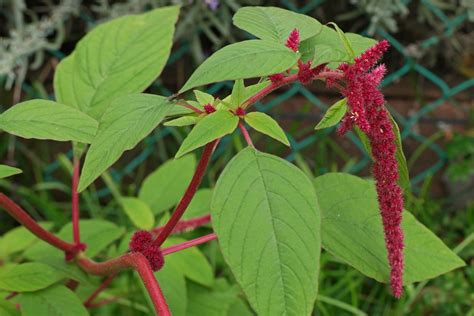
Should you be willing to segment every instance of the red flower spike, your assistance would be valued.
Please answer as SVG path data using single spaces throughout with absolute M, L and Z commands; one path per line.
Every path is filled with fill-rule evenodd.
M 385 240 L 390 268 L 390 282 L 393 295 L 398 298 L 403 294 L 403 277 L 404 261 L 403 257 L 404 239 L 401 225 L 404 203 L 402 191 L 397 182 L 399 178 L 397 161 L 395 156 L 396 152 L 395 136 L 389 115 L 384 106 L 385 101 L 383 95 L 378 88 L 385 73 L 386 69 L 384 65 L 375 65 L 389 47 L 388 41 L 382 41 L 370 48 L 359 57 L 355 59 L 355 63 L 351 65 L 342 64 L 338 69 L 344 73 L 346 85 L 341 92 L 347 99 L 349 110 L 338 129 L 338 133 L 343 134 L 356 124 L 361 130 L 365 132 L 369 140 L 374 161 L 373 172 L 384 231 Z
M 149 245 L 153 243 L 153 234 L 147 231 L 136 231 L 133 235 L 129 244 L 129 249 L 134 252 L 141 252 L 147 248 L 149 247 Z
M 236 115 L 239 116 L 245 116 L 246 112 L 245 109 L 244 109 L 240 107 L 238 107 L 235 112 Z
M 209 114 L 215 112 L 216 110 L 214 106 L 210 104 L 206 104 L 205 106 L 204 104 L 204 109 L 207 114 Z
M 148 260 L 153 271 L 157 271 L 161 269 L 164 265 L 164 257 L 162 252 L 159 246 L 154 245 L 150 245 L 150 246 L 142 251 L 141 252 L 146 258 Z
M 295 28 L 289 35 L 286 42 L 286 46 L 296 52 L 297 52 L 299 47 L 300 41 L 300 35 L 298 29 Z
M 311 61 L 309 61 L 306 63 L 299 62 L 298 65 L 298 80 L 304 85 L 308 84 L 312 81 L 314 76 L 313 69 L 311 69 Z
M 268 76 L 269 80 L 273 83 L 275 84 L 276 83 L 280 83 L 285 77 L 285 75 L 281 73 L 277 74 L 275 74 Z

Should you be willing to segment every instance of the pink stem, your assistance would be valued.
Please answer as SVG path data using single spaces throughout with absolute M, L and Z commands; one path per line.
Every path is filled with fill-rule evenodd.
M 176 226 L 190 203 L 199 186 L 201 182 L 212 155 L 219 140 L 214 140 L 206 145 L 204 149 L 200 160 L 195 173 L 187 189 L 168 222 L 166 224 L 154 242 L 157 246 L 161 246 Z
M 114 274 L 109 275 L 105 280 L 91 295 L 84 303 L 85 306 L 88 307 L 92 307 L 93 304 L 92 304 L 98 295 L 110 285 L 116 276 L 118 274 L 112 273 Z
M 195 112 L 196 113 L 200 114 L 204 112 L 199 109 L 186 102 L 178 102 L 177 105 L 179 105 L 189 109 Z
M 127 253 L 119 257 L 100 263 L 95 262 L 87 258 L 83 255 L 79 254 L 77 261 L 78 264 L 82 269 L 91 274 L 104 276 L 107 275 L 114 274 L 127 269 L 132 268 L 136 270 L 140 276 L 147 290 L 154 305 L 156 313 L 162 316 L 170 316 L 171 314 L 161 289 L 154 275 L 149 262 L 142 253 L 132 252 L 131 253 Z
M 79 202 L 79 195 L 77 191 L 79 179 L 80 167 L 80 159 L 74 155 L 73 161 L 73 165 L 72 188 L 72 222 L 73 236 L 73 240 L 76 245 L 81 243 L 80 238 L 79 217 L 80 219 Z
M 204 216 L 192 218 L 188 220 L 183 220 L 179 221 L 173 230 L 172 233 L 179 233 L 193 229 L 203 225 L 209 222 L 210 222 L 211 218 L 210 214 Z M 159 235 L 162 231 L 164 227 L 165 226 L 161 226 L 159 227 L 155 228 L 151 231 L 156 235 Z
M 45 230 L 18 205 L 1 192 L 0 195 L 0 206 L 6 210 L 12 217 L 25 227 L 32 233 L 42 240 L 55 247 L 66 252 L 73 253 L 77 252 L 77 249 L 75 245 L 67 242 L 59 238 L 53 234 Z
M 166 255 L 186 249 L 194 246 L 202 244 L 215 239 L 218 237 L 215 233 L 212 233 L 207 235 L 190 240 L 185 242 L 168 247 L 163 249 L 162 251 L 164 255 Z
M 254 95 L 247 99 L 243 104 L 243 108 L 246 108 L 252 105 L 260 100 L 275 90 L 287 84 L 294 82 L 298 80 L 298 76 L 299 75 L 295 74 L 284 78 L 280 81 L 276 82 L 273 82 L 269 85 L 258 92 Z
M 239 127 L 249 147 L 254 147 L 254 145 L 247 130 L 242 122 L 239 121 Z

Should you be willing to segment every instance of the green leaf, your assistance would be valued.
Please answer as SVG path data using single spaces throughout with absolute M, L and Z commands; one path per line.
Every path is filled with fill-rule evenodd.
M 84 165 L 80 179 L 78 191 L 81 192 L 113 164 L 117 161 L 124 152 L 133 148 L 144 138 L 152 132 L 165 117 L 172 105 L 166 98 L 159 96 L 143 94 L 133 94 L 117 99 L 110 103 L 109 107 L 101 119 L 99 129 L 86 156 Z
M 406 192 L 410 190 L 410 183 L 409 172 L 407 163 L 406 158 L 403 151 L 402 141 L 400 131 L 398 125 L 388 110 L 387 111 L 389 116 L 393 127 L 393 131 L 395 135 L 396 151 L 396 158 L 398 167 L 399 177 L 398 183 Z
M 203 254 L 197 247 L 192 247 L 181 251 L 170 254 L 166 256 L 166 263 L 173 266 L 186 277 L 191 280 L 205 286 L 212 286 L 214 282 L 214 277 L 212 267 Z M 185 239 L 177 238 L 170 238 L 164 243 L 164 247 L 167 247 L 187 241 Z
M 351 175 L 340 173 L 331 173 L 316 178 L 314 182 L 316 191 L 322 211 L 322 232 L 323 246 L 326 250 L 364 274 L 381 282 L 389 282 L 389 269 L 379 208 L 374 183 Z M 466 264 L 441 241 L 441 240 L 422 224 L 409 212 L 405 211 L 403 215 L 402 229 L 405 235 L 405 261 L 404 284 L 408 284 L 436 277 Z
M 278 157 L 259 152 L 252 148 L 246 148 L 234 157 L 222 173 L 216 185 L 211 206 L 213 226 L 217 234 L 221 250 L 236 279 L 249 299 L 251 305 L 259 315 L 282 315 L 286 314 L 307 315 L 311 313 L 318 289 L 319 260 L 321 243 L 320 234 L 320 219 L 319 208 L 314 190 L 311 189 L 311 182 L 303 172 L 293 165 Z
M 20 315 L 20 311 L 16 309 L 15 304 L 4 299 L 0 300 L 0 315 L 5 316 L 18 316 Z
M 186 316 L 187 300 L 187 294 L 186 283 L 185 279 L 183 275 L 176 266 L 169 264 L 165 264 L 162 270 L 155 273 L 157 279 L 164 294 L 166 300 L 169 306 L 173 316 Z M 145 294 L 148 296 L 148 293 Z
M 0 163 L 0 179 L 6 178 L 14 175 L 21 174 L 22 172 L 22 170 L 17 168 L 6 165 L 1 165 Z
M 230 310 L 232 303 L 236 301 L 237 297 L 237 293 L 234 288 L 229 288 L 223 289 L 219 288 L 209 289 L 196 284 L 188 283 L 188 301 L 187 316 L 200 316 L 204 315 L 209 316 L 226 316 Z
M 210 207 L 213 191 L 212 189 L 205 188 L 207 189 L 201 189 L 197 191 L 188 207 L 187 207 L 186 211 L 183 215 L 183 219 L 188 219 L 205 215 L 210 213 Z
M 19 226 L 5 233 L 0 241 L 1 245 L 0 249 L 4 252 L 0 254 L 0 255 L 6 257 L 14 253 L 18 252 L 23 251 L 34 244 L 39 239 L 23 226 Z M 39 224 L 43 229 L 48 230 L 52 227 L 51 223 L 40 223 Z
M 207 93 L 197 90 L 193 90 L 194 93 L 197 101 L 200 105 L 214 104 L 215 99 L 214 98 L 213 96 Z
M 164 126 L 172 126 L 181 127 L 186 126 L 193 125 L 197 123 L 199 119 L 197 116 L 183 116 L 172 120 L 168 121 L 164 123 Z
M 58 101 L 75 107 L 95 118 L 99 119 L 105 111 L 111 100 L 128 94 L 141 92 L 152 83 L 161 72 L 165 65 L 171 50 L 175 22 L 179 13 L 179 6 L 173 6 L 154 10 L 144 14 L 125 16 L 100 25 L 87 34 L 77 45 L 74 53 L 59 64 L 54 79 L 54 87 Z
M 336 23 L 331 22 L 327 24 L 329 24 L 332 25 L 335 29 L 340 40 L 343 45 L 345 50 L 347 54 L 351 60 L 356 56 L 351 44 L 349 40 L 346 36 L 345 34 L 339 27 Z
M 45 140 L 66 141 L 74 141 L 86 143 L 90 143 L 96 134 L 98 124 L 94 119 L 83 113 L 69 106 L 46 100 L 32 100 L 20 103 L 12 107 L 0 115 L 0 128 L 8 133 L 25 138 L 29 138 Z
M 233 18 L 234 25 L 256 36 L 261 39 L 276 41 L 280 43 L 285 43 L 290 33 L 296 28 L 300 33 L 300 38 L 302 41 L 319 33 L 322 27 L 321 23 L 308 15 L 300 14 L 287 10 L 275 7 L 257 7 L 246 7 L 239 9 Z
M 7 291 L 18 292 L 36 291 L 47 287 L 66 277 L 66 275 L 47 265 L 35 262 L 36 263 L 25 263 L 13 266 L 10 266 L 0 269 L 0 289 Z
M 316 53 L 314 57 L 311 65 L 315 66 L 327 63 L 336 62 L 343 62 L 348 60 L 348 57 L 346 53 L 328 45 L 318 45 L 317 48 L 317 55 Z
M 143 201 L 149 205 L 154 214 L 157 214 L 165 211 L 176 205 L 183 195 L 194 173 L 196 166 L 196 161 L 194 155 L 189 155 L 179 159 L 171 159 L 162 165 L 145 179 L 139 193 L 139 199 Z
M 229 45 L 217 51 L 202 63 L 191 76 L 178 93 L 182 93 L 195 87 L 205 85 L 211 83 L 232 80 L 261 77 L 285 71 L 295 65 L 299 57 L 299 54 L 284 46 L 274 42 L 265 40 L 248 40 Z
M 231 104 L 234 109 L 240 106 L 245 100 L 245 90 L 244 81 L 241 79 L 235 81 L 232 91 L 231 96 Z
M 269 136 L 282 143 L 288 146 L 291 146 L 287 138 L 285 133 L 279 125 L 273 118 L 266 114 L 261 112 L 252 112 L 247 114 L 246 114 L 244 118 L 246 123 L 259 132 Z
M 151 230 L 154 226 L 155 220 L 154 215 L 149 205 L 141 200 L 137 198 L 129 197 L 125 197 L 121 199 L 122 207 L 129 218 L 136 227 L 143 230 Z
M 176 159 L 195 149 L 203 146 L 212 141 L 231 133 L 236 129 L 239 120 L 238 117 L 225 110 L 219 110 L 206 116 L 198 122 L 182 143 L 176 155 Z
M 124 233 L 124 229 L 110 222 L 102 220 L 80 220 L 80 230 L 82 242 L 86 243 L 88 247 L 84 253 L 89 257 L 94 257 L 107 247 L 111 243 L 121 237 Z M 25 252 L 26 257 L 33 260 L 49 256 L 64 257 L 64 253 L 48 244 L 43 241 L 40 241 Z M 72 242 L 72 223 L 68 223 L 62 228 L 58 234 L 59 237 L 67 241 Z
M 347 111 L 347 99 L 345 98 L 343 99 L 338 101 L 331 106 L 326 112 L 324 116 L 320 122 L 319 122 L 315 128 L 317 130 L 326 128 L 331 127 L 339 123 Z
M 315 51 L 312 66 L 316 66 L 323 63 L 329 63 L 332 68 L 337 67 L 342 62 L 348 62 L 353 61 L 353 58 L 347 53 L 343 42 L 341 41 L 337 31 L 327 26 L 323 26 L 321 32 L 314 37 L 313 43 Z M 370 47 L 376 44 L 376 40 L 353 33 L 345 33 L 345 37 L 353 51 L 355 56 L 358 56 L 364 52 Z
M 42 263 L 47 265 L 71 279 L 75 280 L 81 283 L 81 285 L 88 284 L 92 284 L 88 276 L 84 271 L 79 268 L 75 262 L 68 262 L 64 260 L 64 257 L 50 256 L 52 257 L 46 257 L 38 258 L 38 262 Z
M 41 291 L 30 293 L 22 293 L 19 299 L 21 304 L 22 316 L 88 316 L 89 314 L 81 301 L 76 295 L 76 294 L 66 287 L 61 285 L 58 285 Z

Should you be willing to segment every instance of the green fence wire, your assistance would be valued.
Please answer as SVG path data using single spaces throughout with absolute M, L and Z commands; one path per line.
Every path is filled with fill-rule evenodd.
M 381 37 L 387 39 L 395 50 L 403 56 L 403 63 L 400 68 L 390 73 L 382 83 L 383 87 L 389 86 L 411 73 L 415 72 L 424 77 L 440 89 L 442 95 L 437 99 L 425 105 L 418 111 L 409 117 L 405 117 L 391 108 L 391 112 L 399 123 L 403 140 L 413 140 L 421 144 L 422 143 L 436 155 L 436 162 L 419 173 L 411 175 L 412 185 L 416 185 L 442 168 L 446 162 L 446 154 L 442 147 L 416 131 L 415 126 L 422 118 L 426 117 L 438 107 L 460 93 L 474 87 L 474 79 L 467 80 L 453 87 L 449 86 L 444 79 L 428 69 L 408 54 L 407 50 L 397 38 L 380 28 L 376 33 Z M 420 1 L 426 9 L 430 10 L 443 26 L 443 34 L 428 37 L 421 44 L 421 48 L 428 48 L 438 43 L 442 37 L 448 37 L 453 33 L 454 29 L 468 22 L 467 13 L 451 18 L 429 0 Z M 324 111 L 329 107 L 312 92 L 298 82 L 291 87 L 266 103 L 260 103 L 256 105 L 259 110 L 268 111 L 281 105 L 294 96 L 302 96 L 312 105 Z M 121 169 L 112 170 L 112 175 L 118 182 L 125 176 L 131 173 L 147 159 L 153 152 L 153 148 L 157 140 L 170 134 L 170 130 L 163 128 L 145 140 L 145 149 Z M 295 159 L 297 154 L 317 141 L 328 136 L 330 130 L 312 134 L 302 139 L 287 135 L 292 145 L 291 152 L 286 158 L 291 161 Z M 347 137 L 361 152 L 359 160 L 350 167 L 350 172 L 357 172 L 364 168 L 370 161 L 363 146 L 355 135 L 349 133 Z M 324 3 L 324 0 L 317 0 L 307 3 L 301 7 L 296 6 L 293 1 L 281 0 L 282 6 L 300 13 L 308 13 Z M 185 44 L 173 54 L 169 62 L 170 65 L 189 52 L 189 47 Z M 219 83 L 210 87 L 209 92 L 214 94 L 224 90 L 228 91 L 231 87 L 230 83 Z M 59 162 L 54 162 L 45 169 L 45 180 L 52 180 L 54 171 L 59 167 Z M 216 152 L 216 157 L 222 152 L 229 139 L 225 139 Z M 167 91 L 165 87 L 159 86 L 159 90 L 170 96 L 171 91 Z M 98 192 L 99 196 L 108 195 L 108 190 L 104 189 Z M 61 52 L 56 52 L 56 56 L 62 57 Z M 405 1 L 406 5 L 411 1 Z

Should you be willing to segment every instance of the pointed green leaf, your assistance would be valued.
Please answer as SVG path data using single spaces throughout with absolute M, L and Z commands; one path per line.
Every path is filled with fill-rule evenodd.
M 233 21 L 234 25 L 256 36 L 261 39 L 276 41 L 280 43 L 285 43 L 290 33 L 296 28 L 300 33 L 300 38 L 302 41 L 308 38 L 319 33 L 322 27 L 321 23 L 308 15 L 300 14 L 287 10 L 275 7 L 257 7 L 248 7 L 240 8 L 234 16 Z
M 6 165 L 0 165 L 0 179 L 6 178 L 14 175 L 21 174 L 22 172 L 22 170 L 17 168 Z
M 72 107 L 46 100 L 41 100 L 37 99 L 24 102 L 15 105 L 0 115 L 0 128 L 8 133 L 16 135 L 25 138 L 61 141 L 74 141 L 86 143 L 90 143 L 96 134 L 98 123 L 94 119 Z
M 356 56 L 351 44 L 349 40 L 346 36 L 345 34 L 339 27 L 336 23 L 331 22 L 327 24 L 329 24 L 332 25 L 335 29 L 339 38 L 342 43 L 347 54 L 351 60 Z
M 206 257 L 204 255 L 197 247 L 192 247 L 184 250 L 167 255 L 166 260 L 167 264 L 174 266 L 186 277 L 191 280 L 205 286 L 212 286 L 214 282 L 214 277 L 212 268 Z M 163 247 L 166 247 L 187 241 L 181 238 L 170 238 L 165 242 Z
M 349 62 L 354 60 L 346 51 L 344 43 L 341 41 L 337 31 L 327 26 L 323 26 L 321 32 L 315 36 L 312 44 L 316 46 L 314 48 L 313 67 L 323 63 L 330 63 L 329 65 L 333 68 L 338 66 L 342 62 Z M 346 39 L 349 43 L 354 53 L 354 56 L 358 56 L 369 48 L 377 43 L 377 41 L 373 39 L 361 36 L 361 35 L 353 33 L 344 33 Z
M 215 100 L 213 96 L 207 93 L 197 90 L 193 90 L 194 93 L 197 101 L 201 106 L 208 104 L 214 104 L 214 100 Z
M 252 112 L 247 114 L 246 114 L 244 118 L 247 124 L 248 124 L 253 128 L 258 131 L 273 138 L 278 141 L 288 146 L 291 146 L 287 138 L 285 133 L 279 125 L 273 118 L 266 114 L 261 112 Z
M 347 111 L 347 99 L 345 98 L 343 99 L 338 101 L 331 106 L 326 112 L 324 116 L 320 122 L 319 122 L 315 128 L 317 130 L 326 128 L 331 127 L 339 123 Z
M 2 249 L 4 253 L 0 253 L 0 256 L 5 256 L 5 257 L 17 252 L 23 251 L 35 243 L 39 239 L 24 226 L 19 226 L 5 233 L 0 241 L 0 249 Z M 52 223 L 42 222 L 37 223 L 44 229 L 48 230 L 52 227 Z
M 322 233 L 323 247 L 335 256 L 358 270 L 364 274 L 381 282 L 389 282 L 389 269 L 382 225 L 374 183 L 348 174 L 338 173 L 331 173 L 316 178 L 314 182 L 322 212 Z M 422 224 L 409 212 L 405 211 L 403 215 L 402 229 L 405 235 L 405 247 L 404 251 L 405 261 L 404 284 L 408 284 L 432 278 L 465 265 L 463 261 L 444 244 L 441 240 Z
M 188 286 L 188 291 L 189 295 L 188 301 L 187 316 L 227 316 L 232 304 L 237 300 L 238 292 L 234 287 L 220 288 L 216 287 L 211 289 L 195 284 L 191 283 Z M 246 316 L 241 314 L 238 316 Z
M 0 269 L 0 289 L 7 291 L 19 292 L 36 291 L 47 287 L 66 277 L 64 274 L 49 266 L 38 262 L 32 263 L 25 263 L 13 266 L 4 267 Z
M 216 52 L 202 63 L 191 76 L 178 93 L 182 93 L 195 87 L 221 81 L 261 77 L 285 71 L 295 65 L 299 57 L 299 54 L 284 46 L 271 41 L 261 40 L 248 40 L 226 46 Z
M 179 13 L 179 6 L 173 6 L 158 9 L 139 15 L 128 15 L 100 25 L 87 34 L 77 45 L 74 53 L 60 63 L 57 68 L 54 80 L 54 86 L 57 99 L 62 103 L 76 107 L 95 118 L 99 119 L 105 111 L 110 101 L 118 97 L 141 92 L 152 83 L 161 72 L 166 63 L 171 49 L 175 23 Z
M 210 142 L 233 132 L 237 128 L 239 118 L 226 110 L 219 110 L 206 116 L 199 121 L 183 142 L 176 155 L 176 159 L 195 149 L 203 146 Z
M 21 306 L 22 316 L 88 316 L 89 314 L 83 303 L 73 291 L 62 285 L 58 285 L 41 291 L 30 293 L 25 293 L 21 294 L 19 299 Z
M 139 198 L 150 206 L 154 214 L 157 214 L 165 211 L 177 204 L 183 195 L 194 173 L 196 166 L 196 160 L 194 155 L 188 155 L 179 159 L 173 159 L 169 160 L 148 176 L 143 183 L 139 193 Z
M 245 90 L 244 81 L 241 79 L 235 81 L 232 91 L 231 96 L 231 104 L 234 109 L 240 106 L 245 99 Z
M 81 192 L 113 164 L 117 161 L 124 152 L 133 148 L 144 138 L 153 131 L 164 118 L 173 105 L 166 98 L 159 96 L 143 94 L 133 94 L 114 100 L 109 107 L 101 119 L 99 129 L 86 156 L 84 166 L 82 170 L 78 191 Z
M 396 157 L 398 168 L 399 174 L 399 178 L 398 182 L 401 187 L 406 191 L 410 191 L 410 183 L 409 172 L 407 163 L 406 158 L 403 151 L 402 141 L 400 131 L 398 125 L 388 110 L 387 111 L 390 118 L 395 136 L 395 141 L 397 149 L 396 150 Z
M 121 199 L 122 207 L 129 218 L 136 227 L 143 230 L 151 230 L 154 226 L 155 219 L 153 213 L 148 205 L 140 199 L 131 197 L 125 197 Z
M 303 172 L 293 165 L 281 158 L 256 151 L 252 148 L 246 148 L 234 157 L 222 173 L 216 185 L 211 206 L 213 226 L 217 234 L 221 250 L 235 277 L 258 315 L 309 315 L 312 311 L 318 288 L 319 261 L 321 244 L 320 235 L 320 212 L 315 193 L 311 188 L 311 182 Z
M 318 45 L 317 48 L 317 54 L 315 54 L 312 63 L 313 66 L 315 66 L 327 63 L 336 62 L 342 62 L 347 61 L 348 58 L 346 53 L 328 45 Z
M 80 220 L 80 226 L 81 240 L 88 246 L 85 253 L 88 257 L 94 257 L 107 247 L 110 244 L 119 238 L 124 234 L 124 229 L 111 222 L 103 220 L 97 220 L 90 219 L 86 220 Z M 46 257 L 59 257 L 64 258 L 64 253 L 48 244 L 43 241 L 40 241 L 25 251 L 25 257 L 34 260 Z M 67 241 L 72 242 L 72 223 L 67 223 L 59 232 L 57 236 Z
M 171 126 L 180 127 L 192 125 L 196 124 L 198 122 L 199 118 L 195 116 L 183 116 L 166 122 L 162 125 L 167 126 Z

